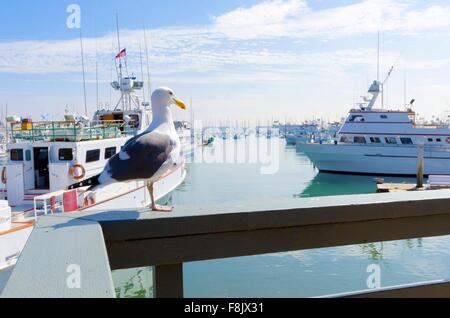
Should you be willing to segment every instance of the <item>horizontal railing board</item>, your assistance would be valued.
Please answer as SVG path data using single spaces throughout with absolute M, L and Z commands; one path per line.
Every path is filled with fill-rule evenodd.
M 216 233 L 175 237 L 156 238 L 117 242 L 119 241 L 107 242 L 108 253 L 110 258 L 110 264 L 113 269 L 119 269 L 145 266 L 145 264 L 162 265 L 217 259 L 292 251 L 385 241 L 444 235 L 450 234 L 450 215 L 437 215 L 439 216 L 418 217 L 395 219 L 373 220 L 365 222 L 355 222 L 337 223 L 248 231 Z
M 60 215 L 41 217 L 36 227 L 33 231 L 6 286 L 0 297 L 9 298 L 110 298 L 115 296 L 105 243 L 100 225 L 96 222 L 83 219 L 76 219 Z M 71 265 L 79 266 L 81 288 L 77 288 L 77 278 L 70 274 L 76 274 L 77 269 Z M 71 284 L 67 285 L 68 279 Z
M 85 215 L 80 215 L 87 219 L 100 222 L 104 231 L 105 239 L 109 241 L 117 241 L 214 233 L 288 227 L 319 224 L 350 222 L 397 218 L 417 216 L 447 214 L 450 210 L 450 190 L 438 190 L 434 191 L 380 194 L 326 197 L 306 199 L 279 200 L 255 203 L 245 203 L 214 205 L 192 206 L 186 205 L 176 206 L 173 213 L 160 213 L 128 211 L 122 211 Z

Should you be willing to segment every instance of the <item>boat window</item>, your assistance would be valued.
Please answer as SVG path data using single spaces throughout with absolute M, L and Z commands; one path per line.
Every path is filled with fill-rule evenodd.
M 354 137 L 354 143 L 366 144 L 367 142 L 365 137 Z
M 363 122 L 365 121 L 363 116 L 361 115 L 352 115 L 349 120 L 349 122 Z
M 86 163 L 88 163 L 98 161 L 100 160 L 100 151 L 98 148 L 97 150 L 93 150 L 87 151 L 86 156 Z
M 395 137 L 386 137 L 385 140 L 387 144 L 397 144 L 397 141 Z
M 109 147 L 111 148 L 106 148 L 105 151 L 105 159 L 109 159 L 114 156 L 117 152 L 117 151 L 116 147 Z
M 31 155 L 31 150 L 26 150 L 25 153 L 25 158 L 27 162 L 31 161 L 32 160 Z
M 433 138 L 428 138 L 428 142 L 433 142 Z
M 69 148 L 61 148 L 63 149 L 59 149 L 58 157 L 60 161 L 71 161 L 74 159 L 73 156 L 73 149 Z
M 372 143 L 377 143 L 377 144 L 381 143 L 381 139 L 378 137 L 370 137 L 371 144 Z
M 23 161 L 23 149 L 11 149 L 10 153 L 10 157 L 11 161 Z
M 134 128 L 139 128 L 140 123 L 139 119 L 139 115 L 137 114 L 132 114 L 128 116 L 130 117 L 131 120 L 130 125 L 130 126 Z
M 346 143 L 350 142 L 350 139 L 346 136 L 342 136 L 340 140 L 341 143 Z
M 400 138 L 402 144 L 406 145 L 410 145 L 414 144 L 411 138 L 409 138 L 403 137 L 405 138 Z
M 441 138 L 437 138 L 436 141 L 437 142 L 442 142 L 442 139 Z
M 388 119 L 388 116 L 386 115 L 381 115 L 380 117 L 383 119 Z

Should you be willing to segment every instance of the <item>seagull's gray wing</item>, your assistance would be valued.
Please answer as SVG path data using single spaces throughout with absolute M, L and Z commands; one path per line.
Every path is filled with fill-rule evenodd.
M 137 136 L 129 140 L 124 146 L 122 150 L 127 153 L 130 159 L 126 160 L 121 160 L 118 154 L 111 158 L 107 166 L 107 171 L 111 178 L 120 182 L 133 180 L 148 179 L 154 175 L 168 159 L 170 154 L 175 147 L 175 144 L 168 135 L 155 132 L 151 132 Z

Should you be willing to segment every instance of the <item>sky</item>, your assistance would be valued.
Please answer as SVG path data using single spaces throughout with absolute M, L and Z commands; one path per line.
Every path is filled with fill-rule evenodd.
M 84 113 L 83 82 L 80 48 L 80 29 L 68 28 L 72 12 L 67 10 L 72 3 L 81 7 L 80 21 L 83 38 L 88 109 L 91 114 L 97 109 L 96 64 L 98 69 L 100 107 L 113 107 L 120 96 L 110 88 L 109 82 L 115 80 L 114 57 L 118 52 L 116 33 L 116 13 L 119 17 L 121 48 L 127 48 L 129 72 L 147 80 L 145 51 L 147 46 L 152 89 L 163 85 L 172 88 L 181 99 L 192 105 L 196 119 L 218 122 L 286 120 L 291 122 L 311 119 L 338 120 L 365 95 L 371 82 L 377 78 L 377 39 L 380 32 L 380 80 L 384 80 L 392 65 L 395 69 L 385 85 L 385 108 L 403 109 L 406 101 L 415 99 L 414 109 L 423 117 L 443 116 L 450 108 L 450 1 L 376 0 L 162 0 L 107 1 L 99 0 L 17 0 L 1 2 L 0 17 L 0 105 L 4 111 L 6 103 L 9 113 L 32 117 L 36 120 L 43 118 L 60 119 L 66 108 L 73 112 Z M 175 111 L 175 117 L 181 119 L 189 118 L 188 112 Z M 145 64 L 141 73 L 141 53 Z M 144 41 L 144 25 L 148 37 Z

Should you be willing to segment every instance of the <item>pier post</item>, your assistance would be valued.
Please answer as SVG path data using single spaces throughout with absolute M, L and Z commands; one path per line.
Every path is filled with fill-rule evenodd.
M 183 275 L 183 264 L 174 264 L 172 265 L 165 265 L 155 266 L 153 274 L 154 280 L 153 279 L 154 287 L 154 298 L 184 298 Z
M 423 145 L 422 143 L 418 145 L 418 157 L 417 176 L 417 188 L 423 188 L 424 180 L 423 176 L 424 170 L 424 143 Z

